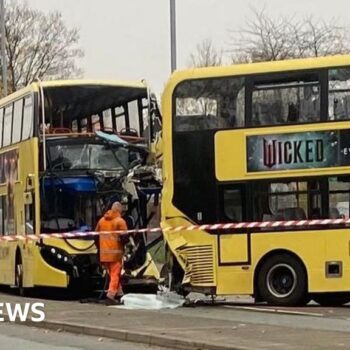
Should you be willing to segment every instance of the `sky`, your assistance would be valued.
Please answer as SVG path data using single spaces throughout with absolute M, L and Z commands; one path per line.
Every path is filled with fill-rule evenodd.
M 67 25 L 79 27 L 81 36 L 80 45 L 86 55 L 80 60 L 80 65 L 84 71 L 84 77 L 94 79 L 105 79 L 148 80 L 154 91 L 160 93 L 170 75 L 170 47 L 169 0 L 27 0 L 28 5 L 46 11 L 58 10 L 62 13 Z M 260 8 L 265 5 L 266 12 L 274 16 L 293 14 L 297 16 L 313 15 L 325 20 L 335 18 L 341 22 L 350 24 L 350 0 L 344 0 L 226 0 L 176 0 L 177 32 L 177 57 L 178 69 L 186 67 L 189 63 L 190 54 L 195 51 L 196 45 L 204 39 L 210 39 L 218 49 L 229 49 L 230 40 L 229 31 L 237 31 L 243 26 L 250 13 L 250 7 Z

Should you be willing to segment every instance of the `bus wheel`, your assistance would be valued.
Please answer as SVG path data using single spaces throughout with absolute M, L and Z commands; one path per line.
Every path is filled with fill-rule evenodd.
M 341 306 L 350 302 L 350 293 L 345 293 L 339 292 L 337 293 L 320 293 L 314 294 L 312 295 L 312 299 L 320 305 L 323 306 Z
M 262 299 L 266 301 L 270 304 L 282 306 L 289 306 L 305 304 L 307 295 L 307 276 L 303 264 L 295 257 L 288 254 L 278 254 L 267 259 L 263 264 L 258 272 L 257 284 L 258 292 Z
M 16 263 L 15 272 L 15 286 L 17 290 L 18 295 L 23 296 L 25 296 L 25 289 L 23 286 L 23 265 L 21 259 L 22 258 L 19 258 Z

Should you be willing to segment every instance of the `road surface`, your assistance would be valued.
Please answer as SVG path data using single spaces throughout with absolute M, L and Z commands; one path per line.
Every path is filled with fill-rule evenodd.
M 6 325 L 0 323 L 0 333 L 6 339 L 0 338 L 0 350 L 15 350 L 20 349 L 33 350 L 120 349 L 146 349 L 148 344 L 178 348 L 179 342 L 183 349 L 193 348 L 220 349 L 225 350 L 229 348 L 265 350 L 275 349 L 294 350 L 309 350 L 350 349 L 350 306 L 335 308 L 320 307 L 316 304 L 297 308 L 282 308 L 254 304 L 251 299 L 244 297 L 227 299 L 225 303 L 204 306 L 157 310 L 125 310 L 97 304 L 82 304 L 77 300 L 58 300 L 48 299 L 44 293 L 33 298 L 20 298 L 9 291 L 0 293 L 0 301 L 9 303 L 40 302 L 45 303 L 46 321 L 38 326 L 48 329 L 63 329 L 85 335 L 75 336 L 51 330 L 47 332 L 28 328 L 32 333 L 21 335 L 16 339 L 8 339 L 11 334 L 2 330 Z M 100 343 L 97 338 L 89 338 L 91 334 L 101 334 L 103 338 L 107 337 L 137 342 L 128 344 L 105 339 Z M 17 328 L 21 332 L 27 332 L 25 326 L 11 325 L 16 330 L 12 334 L 17 336 Z M 39 345 L 50 343 L 51 347 Z M 139 344 L 145 342 L 145 348 Z
M 98 338 L 86 336 L 75 335 L 68 333 L 54 331 L 50 331 L 21 325 L 0 324 L 0 346 L 1 350 L 84 350 L 139 350 L 161 349 L 162 348 L 151 347 L 144 345 L 124 342 L 102 338 Z

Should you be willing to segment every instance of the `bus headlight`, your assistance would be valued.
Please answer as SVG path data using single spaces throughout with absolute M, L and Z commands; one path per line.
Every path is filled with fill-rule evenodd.
M 59 269 L 70 273 L 73 269 L 73 257 L 69 254 L 63 250 L 59 248 L 45 245 L 42 245 L 40 251 L 41 255 L 43 258 L 49 265 Z

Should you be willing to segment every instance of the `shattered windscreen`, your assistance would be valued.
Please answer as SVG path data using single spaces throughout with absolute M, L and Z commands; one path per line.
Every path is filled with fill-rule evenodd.
M 49 145 L 49 151 L 50 161 L 52 170 L 79 170 L 83 169 L 90 170 L 88 169 L 99 170 L 120 170 L 127 169 L 129 165 L 129 151 L 127 148 L 119 147 L 115 147 L 105 144 L 68 144 L 64 145 Z

